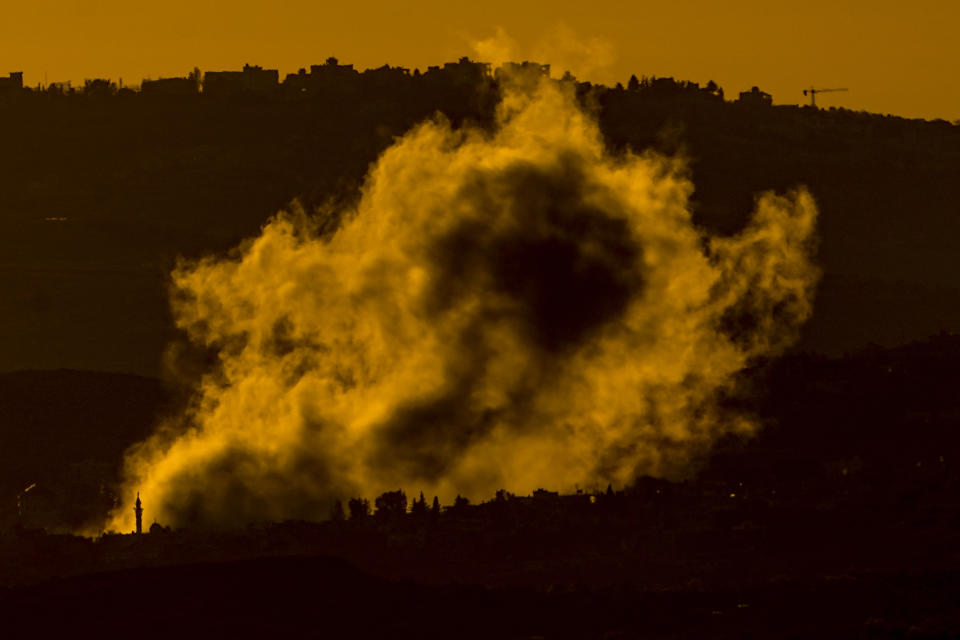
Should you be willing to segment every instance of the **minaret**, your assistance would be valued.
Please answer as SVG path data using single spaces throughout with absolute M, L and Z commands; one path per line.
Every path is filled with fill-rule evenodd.
M 141 502 L 138 491 L 134 509 L 136 518 L 136 533 L 141 535 L 142 531 L 142 515 L 143 511 Z

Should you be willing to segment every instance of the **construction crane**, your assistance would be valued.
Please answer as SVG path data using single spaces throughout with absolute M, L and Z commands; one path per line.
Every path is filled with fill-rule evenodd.
M 804 96 L 809 95 L 811 99 L 810 105 L 815 108 L 816 106 L 815 98 L 816 94 L 821 93 L 828 92 L 847 91 L 847 88 L 822 88 L 820 89 L 812 87 L 803 91 Z

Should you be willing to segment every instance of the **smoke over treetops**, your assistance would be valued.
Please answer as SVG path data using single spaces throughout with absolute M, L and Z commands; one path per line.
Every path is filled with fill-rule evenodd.
M 442 120 L 421 124 L 384 153 L 370 172 L 359 202 L 333 234 L 318 234 L 316 219 L 298 210 L 279 214 L 232 257 L 181 264 L 174 273 L 173 315 L 192 341 L 219 353 L 219 371 L 203 378 L 192 410 L 128 452 L 126 497 L 139 490 L 151 515 L 163 523 L 225 526 L 259 520 L 325 517 L 333 501 L 402 487 L 450 499 L 458 493 L 481 499 L 503 486 L 513 491 L 627 483 L 638 474 L 679 475 L 689 454 L 726 432 L 753 430 L 751 420 L 718 407 L 716 399 L 753 358 L 782 351 L 808 316 L 818 272 L 809 259 L 817 209 L 807 192 L 759 197 L 751 224 L 735 237 L 709 237 L 692 225 L 688 200 L 693 188 L 671 160 L 651 154 L 611 157 L 596 126 L 563 84 L 545 81 L 506 91 L 495 133 L 452 129 Z M 123 530 L 132 528 L 132 505 L 122 504 L 107 527 Z

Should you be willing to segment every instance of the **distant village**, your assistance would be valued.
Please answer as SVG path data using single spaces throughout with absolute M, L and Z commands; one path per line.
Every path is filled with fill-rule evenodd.
M 139 93 L 149 96 L 186 96 L 200 94 L 231 97 L 247 94 L 294 96 L 322 92 L 335 88 L 346 93 L 364 84 L 386 89 L 409 80 L 438 81 L 467 85 L 489 80 L 499 81 L 503 76 L 519 72 L 550 76 L 550 65 L 526 61 L 518 63 L 508 62 L 492 71 L 490 63 L 472 61 L 466 56 L 457 61 L 429 67 L 425 72 L 386 65 L 360 72 L 351 64 L 341 64 L 337 58 L 330 57 L 322 64 L 299 69 L 297 73 L 287 74 L 281 83 L 279 70 L 248 64 L 238 71 L 202 71 L 195 69 L 186 76 L 143 80 L 138 87 L 102 78 L 85 80 L 83 87 L 74 87 L 69 81 L 40 84 L 33 88 L 23 85 L 23 72 L 11 72 L 7 78 L 0 77 L 0 95 L 21 92 L 92 95 L 96 96 Z M 712 81 L 702 88 L 696 83 L 677 82 L 670 78 L 639 78 L 632 76 L 625 89 L 632 91 L 643 89 L 664 90 L 675 88 L 699 91 L 723 98 L 723 90 Z M 749 91 L 740 93 L 737 102 L 758 106 L 772 106 L 772 95 L 754 87 Z M 576 82 L 575 78 L 567 71 L 561 80 Z M 617 88 L 623 90 L 619 82 Z
M 68 81 L 40 83 L 32 88 L 24 84 L 22 70 L 0 77 L 0 106 L 18 101 L 17 97 L 66 97 L 96 101 L 110 98 L 158 106 L 194 101 L 212 104 L 236 101 L 280 104 L 304 101 L 325 101 L 329 104 L 399 105 L 409 112 L 439 110 L 451 116 L 450 111 L 491 115 L 499 99 L 498 89 L 504 78 L 518 75 L 551 77 L 551 65 L 528 61 L 503 63 L 500 67 L 462 57 L 456 61 L 428 67 L 426 71 L 386 65 L 361 71 L 330 56 L 324 63 L 302 68 L 280 79 L 280 71 L 246 63 L 240 70 L 205 71 L 195 68 L 185 76 L 142 80 L 139 86 L 105 78 L 86 79 L 81 87 Z M 613 113 L 637 111 L 641 103 L 667 106 L 673 115 L 707 109 L 715 114 L 732 107 L 744 121 L 755 122 L 779 118 L 769 123 L 793 142 L 808 139 L 812 132 L 825 138 L 853 135 L 866 139 L 894 140 L 905 149 L 930 148 L 940 150 L 950 146 L 944 140 L 955 137 L 959 121 L 911 119 L 889 114 L 868 113 L 817 102 L 817 94 L 848 90 L 844 88 L 797 88 L 804 97 L 802 104 L 774 104 L 772 95 L 755 86 L 728 101 L 722 88 L 712 80 L 704 84 L 667 77 L 631 75 L 626 84 L 618 82 L 612 87 L 579 80 L 566 70 L 556 81 L 573 84 L 578 98 L 586 104 L 597 104 Z
M 521 63 L 508 63 L 491 74 L 491 64 L 471 61 L 465 57 L 442 66 L 431 66 L 424 74 L 418 69 L 411 72 L 408 68 L 385 66 L 360 72 L 351 64 L 342 64 L 333 56 L 323 64 L 299 69 L 297 73 L 288 74 L 281 83 L 278 70 L 247 64 L 240 71 L 210 71 L 203 73 L 197 68 L 186 76 L 143 80 L 138 88 L 103 78 L 85 80 L 83 87 L 75 87 L 69 82 L 53 82 L 32 88 L 23 85 L 23 72 L 13 72 L 6 78 L 0 78 L 0 93 L 26 91 L 71 94 L 104 95 L 139 93 L 146 95 L 186 96 L 200 93 L 215 96 L 234 96 L 242 94 L 271 94 L 296 95 L 324 89 L 334 85 L 344 89 L 362 81 L 383 86 L 413 78 L 446 78 L 468 83 L 516 70 L 531 71 L 549 75 L 550 66 L 527 62 Z

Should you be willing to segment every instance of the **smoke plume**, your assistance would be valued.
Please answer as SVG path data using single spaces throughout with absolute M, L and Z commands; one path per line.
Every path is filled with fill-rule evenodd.
M 499 25 L 489 37 L 471 41 L 470 45 L 477 59 L 489 61 L 495 67 L 516 60 L 526 59 L 549 62 L 558 76 L 568 71 L 580 79 L 588 79 L 595 82 L 605 82 L 617 57 L 613 44 L 604 38 L 592 37 L 577 33 L 568 25 L 558 22 L 546 30 L 529 46 L 522 46 Z
M 334 233 L 320 234 L 317 217 L 298 210 L 280 213 L 230 257 L 183 263 L 173 272 L 175 319 L 193 342 L 218 353 L 219 367 L 201 381 L 191 411 L 127 453 L 127 495 L 139 490 L 151 517 L 171 525 L 230 526 L 258 520 L 323 519 L 335 499 L 375 495 L 400 487 L 450 500 L 458 493 L 482 500 L 503 486 L 513 492 L 627 484 L 639 474 L 682 476 L 690 455 L 723 434 L 755 429 L 749 418 L 720 408 L 717 400 L 747 364 L 789 346 L 809 312 L 818 272 L 809 259 L 817 209 L 806 191 L 758 197 L 752 222 L 736 237 L 710 237 L 693 226 L 688 202 L 693 187 L 677 162 L 651 153 L 610 156 L 594 120 L 579 108 L 569 86 L 544 79 L 506 89 L 496 131 L 453 130 L 441 119 L 421 124 L 386 151 L 371 170 L 359 200 Z M 130 530 L 132 505 L 122 504 L 108 528 Z

